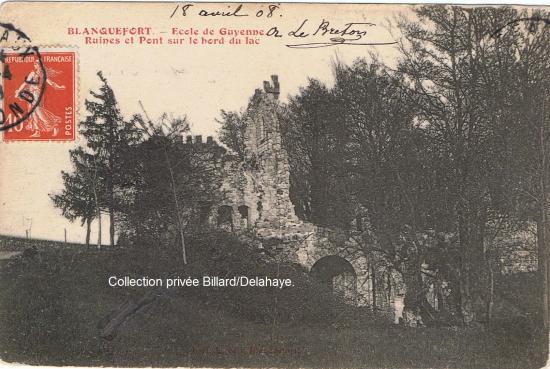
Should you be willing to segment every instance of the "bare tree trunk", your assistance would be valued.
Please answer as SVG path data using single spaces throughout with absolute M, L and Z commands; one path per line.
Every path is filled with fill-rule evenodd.
M 485 234 L 486 212 L 485 208 L 476 208 L 477 204 L 468 203 L 459 216 L 459 230 L 461 254 L 460 279 L 461 307 L 462 320 L 465 325 L 470 325 L 475 321 L 482 322 L 487 320 L 487 303 L 489 291 L 489 272 L 487 269 L 487 262 L 484 239 Z
M 101 241 L 102 232 L 101 225 L 102 227 L 101 220 L 101 210 L 99 200 L 99 196 L 97 186 L 97 168 L 95 158 L 93 155 L 92 158 L 94 165 L 94 171 L 92 177 L 88 172 L 88 177 L 92 184 L 94 200 L 95 203 L 96 215 L 98 222 L 98 232 L 97 247 L 100 251 L 102 246 Z
M 489 273 L 489 296 L 487 306 L 487 319 L 489 323 L 491 322 L 493 313 L 494 299 L 494 273 L 491 266 L 490 262 L 488 263 Z
M 109 229 L 110 239 L 110 245 L 112 248 L 115 244 L 115 221 L 113 205 L 111 203 L 111 207 L 109 209 L 109 219 L 110 225 Z
M 371 264 L 371 270 L 372 290 L 372 307 L 373 311 L 375 311 L 377 306 L 377 284 L 376 273 L 374 264 Z
M 537 233 L 538 259 L 538 267 L 541 285 L 542 299 L 543 325 L 547 332 L 550 327 L 550 314 L 549 301 L 550 297 L 549 288 L 549 278 L 548 249 L 547 244 L 549 232 L 548 226 L 547 211 L 548 197 L 546 184 L 547 178 L 547 165 L 545 136 L 544 115 L 544 98 L 543 101 L 543 113 L 540 126 L 539 144 L 541 163 L 540 184 L 541 194 L 539 204 L 539 213 L 537 221 Z
M 94 197 L 96 208 L 96 215 L 98 222 L 98 233 L 97 246 L 98 250 L 100 250 L 102 245 L 101 244 L 102 233 L 101 210 L 99 205 L 99 201 L 97 191 L 94 183 Z
M 113 173 L 113 169 L 112 171 L 113 165 L 112 159 L 110 156 L 109 161 L 109 166 L 111 173 L 107 180 L 108 202 L 109 226 L 109 240 L 111 248 L 114 247 L 115 227 L 114 204 L 114 196 Z
M 182 254 L 183 264 L 186 265 L 187 263 L 187 259 L 185 243 L 184 234 L 184 227 L 178 199 L 177 195 L 175 179 L 173 171 L 166 148 L 164 146 L 164 151 L 167 165 L 169 170 L 170 176 L 172 193 L 174 202 L 175 209 L 177 217 L 177 224 L 181 243 L 182 247 Z
M 109 221 L 109 235 L 110 245 L 113 249 L 115 242 L 114 240 L 115 236 L 115 204 L 114 193 L 115 183 L 114 178 L 115 174 L 114 163 L 114 153 L 116 149 L 115 146 L 116 139 L 115 128 L 116 122 L 112 121 L 109 125 L 109 137 L 108 160 L 108 168 L 109 172 L 107 178 L 108 203 Z
M 391 268 L 387 273 L 387 282 L 388 300 L 388 304 L 391 304 L 392 294 L 392 285 Z
M 89 247 L 90 243 L 91 225 L 91 220 L 92 219 L 88 218 L 86 220 L 86 246 Z
M 469 240 L 469 235 L 467 222 L 464 220 L 464 216 L 461 211 L 458 216 L 459 228 L 458 232 L 459 236 L 460 250 L 459 286 L 460 294 L 460 314 L 465 325 L 469 325 L 473 320 L 473 312 L 471 290 L 471 270 L 470 259 L 467 247 Z
M 550 334 L 550 291 L 550 265 L 548 245 L 548 241 L 550 233 L 550 226 L 548 223 L 548 216 L 546 216 L 546 221 L 544 229 L 545 236 L 544 237 L 544 252 L 545 254 L 543 262 L 545 266 L 543 276 L 544 279 L 543 284 L 543 297 L 544 301 L 543 303 L 545 318 L 547 322 L 545 329 L 546 334 Z
M 537 220 L 537 235 L 538 257 L 538 270 L 542 296 L 541 304 L 543 315 L 543 325 L 546 329 L 549 327 L 549 313 L 548 300 L 547 275 L 546 260 L 545 249 L 545 245 L 544 214 L 543 216 L 544 211 L 541 206 L 539 217 Z
M 99 208 L 98 209 L 97 213 L 98 225 L 98 233 L 97 246 L 98 250 L 101 250 L 102 246 L 102 240 L 101 242 L 102 236 L 102 227 L 101 212 Z
M 416 245 L 410 245 L 407 257 L 403 264 L 403 278 L 406 288 L 404 299 L 403 316 L 404 323 L 409 326 L 417 326 L 422 323 L 422 318 L 420 314 L 423 301 L 426 300 L 426 293 L 424 289 L 424 285 L 421 273 L 421 259 Z

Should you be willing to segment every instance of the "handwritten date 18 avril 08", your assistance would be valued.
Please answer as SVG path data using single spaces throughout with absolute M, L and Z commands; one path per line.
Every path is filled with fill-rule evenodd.
M 228 5 L 226 10 L 211 10 L 201 7 L 197 7 L 193 8 L 195 4 L 177 4 L 170 16 L 171 19 L 178 14 L 181 16 L 186 16 L 192 12 L 199 16 L 208 17 L 247 17 L 251 15 L 243 9 L 243 4 L 235 5 Z M 261 4 L 259 9 L 252 13 L 254 16 L 259 18 L 264 17 L 270 18 L 277 14 L 277 10 L 281 9 L 279 5 L 271 4 L 265 6 Z M 282 16 L 282 13 L 277 15 Z

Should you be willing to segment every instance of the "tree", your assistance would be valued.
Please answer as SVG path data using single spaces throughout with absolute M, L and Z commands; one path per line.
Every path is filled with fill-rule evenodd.
M 487 246 L 488 227 L 509 216 L 515 197 L 504 189 L 515 180 L 505 172 L 516 171 L 502 161 L 509 159 L 514 139 L 509 134 L 511 126 L 519 126 L 524 120 L 513 111 L 517 93 L 531 84 L 518 67 L 526 61 L 522 55 L 527 41 L 516 30 L 491 40 L 491 31 L 520 19 L 520 14 L 512 8 L 469 8 L 442 6 L 424 6 L 416 9 L 418 21 L 400 20 L 399 27 L 404 38 L 400 44 L 402 56 L 399 68 L 409 83 L 411 98 L 419 112 L 418 118 L 430 140 L 426 142 L 432 147 L 434 168 L 441 181 L 437 198 L 447 213 L 449 231 L 457 233 L 460 253 L 458 257 L 460 301 L 460 311 L 465 324 L 487 321 L 490 309 L 490 259 Z M 524 141 L 521 145 L 530 145 Z
M 432 183 L 426 163 L 428 158 L 424 150 L 424 134 L 415 124 L 416 110 L 410 102 L 402 75 L 391 72 L 371 55 L 372 62 L 360 58 L 350 66 L 339 64 L 335 66 L 336 81 L 333 92 L 338 102 L 337 126 L 346 133 L 344 156 L 345 173 L 349 176 L 351 202 L 358 204 L 357 217 L 367 219 L 368 229 L 364 229 L 359 242 L 371 264 L 373 283 L 377 275 L 375 264 L 379 264 L 389 270 L 394 269 L 402 273 L 406 285 L 405 308 L 416 312 L 425 299 L 421 274 L 424 252 L 419 236 L 427 231 Z
M 246 120 L 241 113 L 237 112 L 221 110 L 221 119 L 215 121 L 221 125 L 219 132 L 220 141 L 237 154 L 242 159 L 244 159 L 245 151 Z
M 97 168 L 98 181 L 102 183 L 102 191 L 98 194 L 100 207 L 106 208 L 109 214 L 110 228 L 110 243 L 113 247 L 115 240 L 115 216 L 124 200 L 124 190 L 132 185 L 133 165 L 131 165 L 131 147 L 139 141 L 141 135 L 133 124 L 124 120 L 120 112 L 115 95 L 102 73 L 97 72 L 102 84 L 97 92 L 89 91 L 93 98 L 84 102 L 89 115 L 80 124 L 81 128 L 80 132 L 87 142 L 87 147 Z
M 82 225 L 86 224 L 86 245 L 89 246 L 90 241 L 91 223 L 94 219 L 98 219 L 98 240 L 97 247 L 101 248 L 101 210 L 98 195 L 101 190 L 99 188 L 100 184 L 97 175 L 97 169 L 95 165 L 93 156 L 86 153 L 82 146 L 70 151 L 70 158 L 74 170 L 71 174 L 62 170 L 62 177 L 64 185 L 64 189 L 59 194 L 49 194 L 55 206 L 61 209 L 63 215 L 72 222 L 79 218 L 82 220 Z
M 159 245 L 165 245 L 176 239 L 181 248 L 183 264 L 187 263 L 188 258 L 185 243 L 185 235 L 195 219 L 199 221 L 205 205 L 213 202 L 217 190 L 221 182 L 221 177 L 217 175 L 217 160 L 225 150 L 218 146 L 195 144 L 183 144 L 182 134 L 188 131 L 188 124 L 185 118 L 171 118 L 164 114 L 156 124 L 149 119 L 145 120 L 141 115 L 135 115 L 132 121 L 143 133 L 146 138 L 143 142 L 135 146 L 133 152 L 134 164 L 137 169 L 139 180 L 136 184 L 133 203 L 129 215 L 140 243 L 148 239 L 154 240 Z M 215 150 L 210 152 L 209 147 Z
M 362 254 L 369 259 L 373 288 L 378 274 L 384 271 L 387 276 L 393 268 L 403 273 L 407 286 L 406 307 L 412 311 L 422 304 L 422 289 L 421 266 L 425 252 L 417 235 L 426 231 L 432 203 L 430 189 L 436 185 L 428 171 L 429 153 L 424 151 L 424 134 L 415 124 L 416 110 L 411 102 L 402 76 L 385 68 L 373 55 L 372 62 L 359 58 L 350 67 L 338 62 L 334 64 L 335 85 L 331 90 L 316 80 L 310 80 L 308 86 L 301 89 L 298 95 L 290 98 L 287 106 L 283 107 L 281 122 L 285 146 L 289 153 L 291 173 L 291 198 L 300 216 L 315 223 L 349 229 L 353 220 L 360 235 L 357 239 Z M 373 304 L 377 294 L 373 289 Z
M 498 141 L 496 155 L 500 160 L 497 167 L 502 173 L 500 184 L 494 191 L 498 209 L 519 224 L 532 222 L 536 223 L 540 280 L 543 293 L 542 304 L 544 328 L 549 328 L 548 247 L 548 186 L 550 175 L 548 157 L 549 130 L 548 93 L 550 85 L 550 51 L 547 46 L 550 41 L 550 30 L 540 20 L 548 18 L 548 13 L 538 9 L 530 13 L 525 10 L 520 12 L 509 10 L 511 18 L 524 20 L 502 29 L 488 40 L 493 49 L 482 72 L 486 83 L 485 91 L 489 99 L 488 107 L 496 121 L 494 125 L 495 135 Z M 493 23 L 497 24 L 503 20 L 495 19 Z
M 350 224 L 351 206 L 342 164 L 344 146 L 343 131 L 337 120 L 337 101 L 332 91 L 319 81 L 314 79 L 309 79 L 308 86 L 301 88 L 296 96 L 290 97 L 288 104 L 281 107 L 280 112 L 281 132 L 285 148 L 289 155 L 290 173 L 290 196 L 293 203 L 298 217 L 320 225 L 327 225 L 348 228 Z

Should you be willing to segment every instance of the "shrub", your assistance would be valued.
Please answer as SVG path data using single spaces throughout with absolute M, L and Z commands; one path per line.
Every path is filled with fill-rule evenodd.
M 279 263 L 263 253 L 258 249 L 243 242 L 230 233 L 210 233 L 212 234 L 191 239 L 189 243 L 189 257 L 190 263 L 186 269 L 193 277 L 200 278 L 205 275 L 217 276 L 227 278 L 237 276 L 278 278 L 291 280 L 293 286 L 280 288 L 272 287 L 220 287 L 184 289 L 186 295 L 191 291 L 206 302 L 250 320 L 268 323 L 276 322 L 278 323 L 307 322 L 311 323 L 332 322 L 350 308 L 325 286 L 312 279 L 304 268 L 296 264 L 288 263 Z

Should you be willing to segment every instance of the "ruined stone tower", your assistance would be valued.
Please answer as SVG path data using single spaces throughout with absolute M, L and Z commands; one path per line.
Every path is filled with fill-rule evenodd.
M 246 111 L 247 128 L 245 136 L 245 162 L 249 163 L 255 192 L 257 196 L 255 203 L 256 223 L 258 227 L 278 228 L 286 224 L 297 221 L 292 203 L 289 196 L 289 164 L 288 155 L 282 144 L 282 138 L 278 116 L 280 87 L 277 75 L 272 75 L 271 82 L 264 81 L 263 90 L 257 88 Z
M 278 77 L 273 75 L 270 81 L 264 81 L 263 88 L 255 91 L 243 115 L 246 125 L 244 137 L 244 158 L 229 151 L 222 156 L 221 175 L 223 179 L 219 193 L 220 199 L 211 209 L 206 217 L 208 225 L 236 233 L 248 242 L 252 242 L 250 236 L 252 231 L 253 237 L 253 244 L 281 260 L 298 264 L 310 271 L 311 275 L 340 294 L 351 303 L 359 305 L 371 305 L 374 300 L 374 281 L 369 273 L 369 265 L 365 255 L 357 252 L 359 248 L 355 239 L 345 230 L 326 228 L 298 219 L 290 198 L 290 173 L 289 156 L 284 146 L 279 118 L 280 106 L 279 100 L 280 88 Z M 200 138 L 191 143 L 202 142 Z

